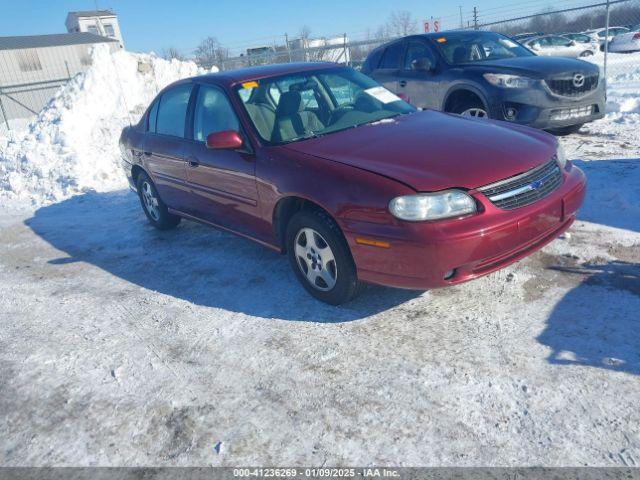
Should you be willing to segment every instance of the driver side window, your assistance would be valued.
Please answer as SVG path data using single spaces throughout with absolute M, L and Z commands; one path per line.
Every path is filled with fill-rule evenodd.
M 195 105 L 194 116 L 194 140 L 204 142 L 209 134 L 222 131 L 230 130 L 239 131 L 239 121 L 229 101 L 224 93 L 217 88 L 208 86 L 201 85 L 199 88 Z
M 427 58 L 431 61 L 432 65 L 435 61 L 435 60 L 431 51 L 428 46 L 424 42 L 416 41 L 410 41 L 408 44 L 407 49 L 405 54 L 404 67 L 405 70 L 411 70 L 414 68 L 412 66 L 414 61 L 423 58 Z

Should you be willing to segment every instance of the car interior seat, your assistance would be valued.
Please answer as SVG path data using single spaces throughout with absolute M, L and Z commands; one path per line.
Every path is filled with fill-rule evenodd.
M 275 109 L 269 102 L 266 96 L 267 92 L 266 88 L 256 88 L 250 100 L 245 106 L 249 115 L 253 121 L 260 136 L 267 140 L 271 139 L 275 121 Z
M 315 113 L 304 109 L 304 103 L 300 92 L 296 91 L 283 92 L 280 97 L 275 114 L 275 123 L 272 136 L 272 140 L 277 141 L 281 141 L 295 138 L 314 131 L 321 130 L 324 126 Z

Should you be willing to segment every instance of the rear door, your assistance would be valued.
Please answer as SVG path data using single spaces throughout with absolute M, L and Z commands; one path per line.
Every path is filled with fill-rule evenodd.
M 251 234 L 254 228 L 257 214 L 257 190 L 255 178 L 255 157 L 251 152 L 237 116 L 225 92 L 216 86 L 210 85 L 198 85 L 190 115 L 191 131 L 186 145 L 185 156 L 187 168 L 187 180 L 192 192 L 192 199 L 190 209 L 199 218 L 239 232 Z M 209 134 L 229 130 L 237 131 L 245 140 L 246 148 L 239 150 L 227 150 L 209 149 L 206 145 L 206 138 Z
M 398 75 L 398 88 L 397 93 L 401 95 L 406 101 L 418 108 L 440 109 L 441 95 L 439 88 L 440 75 L 436 68 L 436 56 L 426 41 L 419 39 L 412 39 L 407 41 L 407 45 L 402 63 Z M 414 68 L 415 62 L 426 57 L 434 67 L 432 71 L 417 70 Z
M 189 189 L 186 183 L 186 172 L 184 156 L 185 129 L 187 109 L 193 85 L 188 83 L 179 85 L 165 92 L 155 102 L 149 114 L 148 128 L 143 147 L 143 163 L 151 175 L 161 198 L 169 207 L 182 211 L 189 202 Z
M 383 53 L 377 66 L 371 65 L 372 71 L 370 76 L 388 89 L 397 94 L 401 92 L 398 91 L 398 77 L 401 61 L 403 56 L 405 43 L 402 39 L 387 46 Z

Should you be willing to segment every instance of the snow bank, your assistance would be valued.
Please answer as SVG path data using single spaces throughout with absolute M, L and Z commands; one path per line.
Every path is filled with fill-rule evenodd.
M 608 58 L 607 72 L 608 82 L 608 93 L 607 112 L 618 113 L 629 113 L 640 114 L 640 101 L 639 97 L 640 87 L 640 52 L 629 54 L 609 53 Z M 599 65 L 603 70 L 604 62 L 604 54 L 600 52 L 592 57 L 588 57 L 585 59 Z
M 92 65 L 88 71 L 78 75 L 62 88 L 26 129 L 0 134 L 0 203 L 28 206 L 36 206 L 57 201 L 88 190 L 104 191 L 125 187 L 125 180 L 119 168 L 119 155 L 118 140 L 122 128 L 131 122 L 137 122 L 147 105 L 160 89 L 175 80 L 205 72 L 192 62 L 169 61 L 150 55 L 120 51 L 112 54 L 102 45 L 92 51 Z

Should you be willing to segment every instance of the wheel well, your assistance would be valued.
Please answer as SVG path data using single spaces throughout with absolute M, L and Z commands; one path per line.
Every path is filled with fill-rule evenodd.
M 469 103 L 476 102 L 483 106 L 485 105 L 483 101 L 479 95 L 470 90 L 465 89 L 461 89 L 455 91 L 450 94 L 446 101 L 444 108 L 444 112 L 451 112 L 452 110 L 458 103 L 467 102 Z
M 131 174 L 134 185 L 137 185 L 137 181 L 140 174 L 140 173 L 145 172 L 143 168 L 135 164 L 132 168 Z
M 328 215 L 332 217 L 328 212 L 319 205 L 313 202 L 303 198 L 294 196 L 290 196 L 279 200 L 274 209 L 273 216 L 273 224 L 274 232 L 283 252 L 286 250 L 285 239 L 287 225 L 293 216 L 300 211 L 305 210 L 311 211 L 316 210 L 324 211 Z

